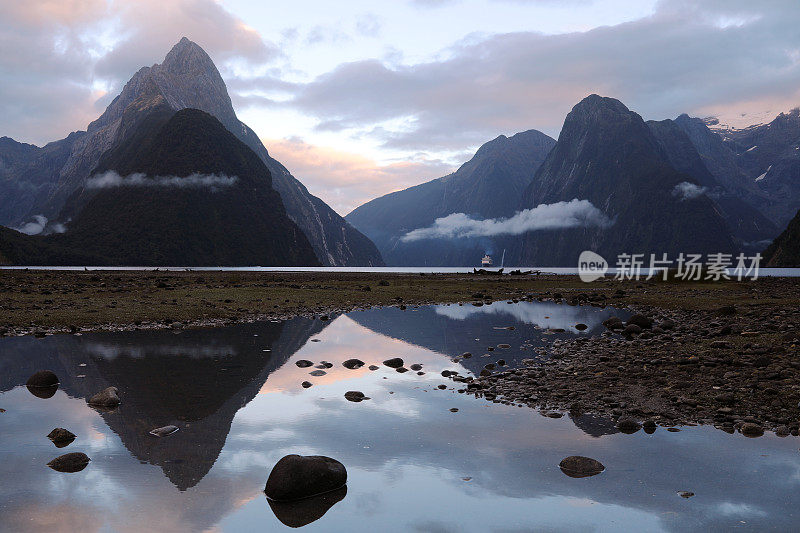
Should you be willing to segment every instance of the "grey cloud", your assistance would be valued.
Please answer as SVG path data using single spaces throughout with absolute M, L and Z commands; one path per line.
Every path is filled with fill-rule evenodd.
M 500 132 L 511 132 L 533 127 L 555 135 L 571 106 L 591 92 L 614 96 L 649 118 L 665 118 L 715 105 L 734 105 L 758 100 L 800 98 L 800 32 L 800 12 L 793 1 L 776 1 L 758 3 L 712 1 L 699 4 L 682 0 L 663 0 L 652 17 L 581 33 L 550 35 L 527 32 L 487 36 L 473 36 L 445 51 L 446 60 L 393 67 L 374 59 L 344 64 L 301 88 L 290 105 L 320 119 L 320 129 L 337 130 L 351 128 L 367 131 L 386 121 L 404 119 L 405 127 L 386 132 L 381 138 L 389 148 L 453 148 L 478 143 Z
M 188 0 L 180 2 L 165 2 L 154 0 L 109 3 L 105 0 L 65 0 L 57 2 L 30 0 L 23 2 L 0 2 L 0 68 L 0 116 L 2 120 L 0 135 L 8 135 L 20 140 L 40 144 L 66 136 L 70 131 L 87 126 L 102 110 L 136 70 L 161 58 L 184 35 L 196 40 L 223 68 L 226 63 L 244 62 L 254 65 L 264 65 L 280 56 L 280 51 L 213 0 Z M 107 93 L 99 92 L 98 87 L 107 88 Z
M 576 198 L 568 202 L 559 202 L 551 204 L 541 204 L 534 208 L 520 211 L 510 218 L 480 220 L 474 219 L 463 213 L 455 213 L 435 220 L 432 226 L 413 230 L 400 239 L 405 242 L 442 238 L 447 239 L 496 236 L 501 235 L 517 235 L 530 231 L 592 226 L 603 227 L 609 226 L 613 223 L 588 200 L 580 200 Z

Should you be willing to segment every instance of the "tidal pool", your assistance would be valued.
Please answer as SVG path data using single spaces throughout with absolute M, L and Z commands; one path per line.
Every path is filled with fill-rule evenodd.
M 535 410 L 493 403 L 459 393 L 439 372 L 448 368 L 467 375 L 500 358 L 515 366 L 555 339 L 602 333 L 601 320 L 624 311 L 548 303 L 496 303 L 486 306 L 459 305 L 361 310 L 323 321 L 300 318 L 211 329 L 101 333 L 0 339 L 0 445 L 0 531 L 277 531 L 300 526 L 309 531 L 380 531 L 486 532 L 613 530 L 649 531 L 796 530 L 800 505 L 800 439 L 769 434 L 753 440 L 707 427 L 684 427 L 681 432 L 619 434 L 610 420 L 593 416 L 546 418 Z M 328 455 L 344 463 L 348 471 L 347 489 L 299 509 L 270 505 L 262 491 L 272 465 L 288 453 Z M 607 468 L 601 475 L 577 479 L 566 476 L 557 465 L 570 454 L 599 459 Z M 31 373 L 48 368 L 60 377 L 60 387 L 50 398 L 35 397 L 24 385 Z M 66 452 L 85 452 L 92 460 L 80 473 L 59 473 L 45 464 Z M 111 385 L 118 387 L 122 404 L 111 412 L 89 408 L 86 398 Z M 380 364 L 392 356 L 423 365 L 424 376 L 411 371 L 402 374 Z M 56 426 L 75 432 L 77 440 L 58 449 L 45 436 Z M 318 378 L 294 363 L 301 359 L 334 364 Z M 354 357 L 381 369 L 345 369 L 341 363 Z M 149 435 L 149 430 L 171 424 L 180 430 L 162 439 Z M 344 400 L 345 391 L 360 390 L 372 399 L 357 403 Z M 455 363 L 451 358 L 467 350 L 475 355 Z M 512 348 L 486 351 L 502 342 Z M 690 499 L 679 497 L 678 491 L 694 492 Z M 306 379 L 314 384 L 307 390 L 299 385 Z M 580 322 L 589 327 L 581 333 L 574 326 Z

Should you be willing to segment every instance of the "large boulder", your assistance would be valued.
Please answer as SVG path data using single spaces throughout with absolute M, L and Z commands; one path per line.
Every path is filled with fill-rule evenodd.
M 627 320 L 627 325 L 634 324 L 638 326 L 643 329 L 647 329 L 651 328 L 653 324 L 653 320 L 641 314 L 634 314 Z
M 264 491 L 268 498 L 278 501 L 291 501 L 318 495 L 338 489 L 346 484 L 347 478 L 347 473 L 343 464 L 331 458 L 323 456 L 303 456 L 292 454 L 284 457 L 274 466 L 268 478 Z
M 59 383 L 59 380 L 55 373 L 49 370 L 43 370 L 35 372 L 27 381 L 26 384 L 27 387 L 44 388 L 57 387 Z
M 96 407 L 109 408 L 113 408 L 117 406 L 121 403 L 120 399 L 117 394 L 118 390 L 117 388 L 112 386 L 107 388 L 91 397 L 88 401 L 89 404 Z
M 59 472 L 72 473 L 78 472 L 84 469 L 90 461 L 90 459 L 86 454 L 79 452 L 72 452 L 55 458 L 46 465 Z
M 597 460 L 591 458 L 580 456 L 569 456 L 560 462 L 559 467 L 567 476 L 575 478 L 580 478 L 593 476 L 602 472 L 605 470 L 605 466 Z

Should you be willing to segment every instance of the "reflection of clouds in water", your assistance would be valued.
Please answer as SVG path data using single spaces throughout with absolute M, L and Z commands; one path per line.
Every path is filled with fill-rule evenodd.
M 89 355 L 108 360 L 112 360 L 121 356 L 139 359 L 149 356 L 184 356 L 198 359 L 231 355 L 236 355 L 238 351 L 235 347 L 228 345 L 217 345 L 209 346 L 193 343 L 187 343 L 140 345 L 93 341 L 84 344 L 84 348 Z
M 725 502 L 717 505 L 717 512 L 722 515 L 736 517 L 745 517 L 754 515 L 763 516 L 768 514 L 764 511 L 748 504 L 740 503 Z
M 442 305 L 434 306 L 435 314 L 455 320 L 464 320 L 482 315 L 496 317 L 507 316 L 519 322 L 553 328 L 561 328 L 566 329 L 574 327 L 578 323 L 585 323 L 591 328 L 602 322 L 614 310 L 608 308 L 604 309 L 588 306 L 575 306 L 544 302 L 522 302 L 511 305 L 504 302 L 496 302 L 491 305 L 485 305 L 478 307 L 468 304 L 460 305 Z

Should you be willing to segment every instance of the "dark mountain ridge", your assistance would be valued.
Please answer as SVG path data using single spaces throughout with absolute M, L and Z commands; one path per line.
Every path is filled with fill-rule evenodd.
M 536 130 L 528 130 L 509 137 L 502 135 L 480 147 L 473 157 L 452 174 L 375 199 L 359 207 L 346 216 L 347 220 L 374 241 L 388 264 L 409 266 L 426 265 L 433 266 L 472 265 L 486 250 L 495 247 L 489 238 L 438 241 L 435 249 L 430 248 L 430 242 L 404 242 L 399 239 L 411 230 L 431 225 L 435 219 L 459 212 L 481 219 L 513 216 L 518 206 L 520 196 L 532 179 L 535 172 L 555 143 L 553 139 Z
M 51 221 L 65 222 L 72 210 L 62 216 L 63 207 L 84 184 L 106 152 L 123 144 L 135 129 L 136 115 L 147 112 L 157 101 L 175 111 L 187 108 L 199 109 L 215 117 L 234 135 L 252 149 L 271 171 L 273 177 L 272 184 L 282 197 L 288 216 L 303 230 L 314 249 L 321 264 L 349 266 L 364 265 L 381 266 L 383 262 L 375 246 L 321 200 L 315 197 L 278 162 L 271 157 L 255 133 L 237 118 L 224 82 L 210 57 L 196 44 L 184 37 L 167 55 L 163 63 L 143 68 L 136 72 L 100 117 L 89 125 L 86 132 L 76 132 L 65 139 L 34 150 L 22 148 L 10 140 L 0 143 L 0 194 L 5 200 L 0 207 L 0 223 L 15 227 L 37 215 L 43 215 Z
M 74 250 L 99 259 L 99 264 L 198 266 L 209 265 L 318 265 L 315 254 L 303 232 L 287 217 L 279 195 L 272 187 L 270 172 L 257 155 L 227 130 L 217 119 L 202 111 L 189 109 L 173 112 L 169 106 L 156 104 L 131 132 L 128 141 L 106 153 L 97 168 L 94 181 L 106 171 L 114 171 L 113 182 L 95 187 L 90 185 L 70 199 L 75 215 L 66 233 L 27 238 L 50 249 Z M 34 257 L 25 262 L 41 265 Z M 138 181 L 132 181 L 128 176 L 139 175 Z

